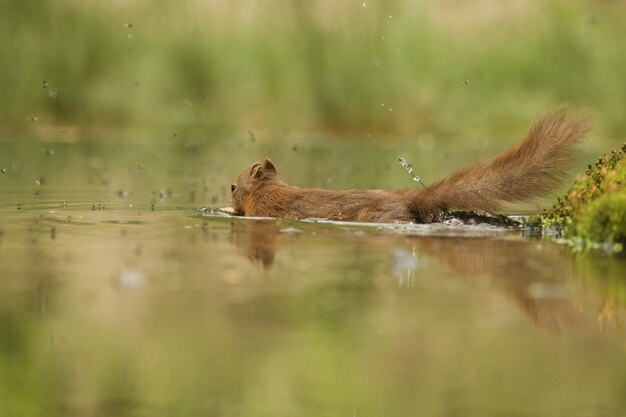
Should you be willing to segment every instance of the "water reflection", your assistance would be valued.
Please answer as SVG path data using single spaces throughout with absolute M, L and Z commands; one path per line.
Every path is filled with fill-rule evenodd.
M 558 333 L 564 325 L 575 323 L 580 313 L 571 294 L 570 288 L 574 262 L 571 255 L 563 254 L 563 249 L 554 245 L 537 243 L 516 239 L 470 238 L 452 239 L 451 238 L 420 238 L 416 243 L 421 253 L 426 253 L 444 263 L 456 272 L 455 276 L 472 284 L 485 287 L 502 294 L 513 300 L 529 319 L 540 327 Z
M 419 266 L 415 246 L 413 246 L 410 251 L 402 248 L 395 248 L 391 253 L 391 268 L 393 275 L 395 275 L 398 280 L 400 286 L 406 285 L 411 287 L 413 279 L 413 273 Z
M 575 269 L 576 259 L 567 249 L 552 244 L 522 239 L 514 233 L 507 236 L 477 237 L 459 235 L 451 237 L 425 236 L 416 237 L 367 234 L 361 230 L 337 229 L 338 235 L 355 237 L 362 244 L 378 247 L 388 255 L 388 277 L 395 277 L 399 286 L 411 287 L 420 268 L 426 272 L 433 268 L 428 265 L 434 262 L 447 266 L 449 271 L 443 275 L 504 296 L 513 301 L 528 319 L 537 326 L 556 334 L 561 333 L 563 326 L 579 326 L 583 312 L 574 286 L 581 278 Z M 258 220 L 234 219 L 231 224 L 232 243 L 254 263 L 267 267 L 272 265 L 278 252 L 297 243 L 289 230 L 303 231 L 292 227 L 286 227 L 275 220 Z M 598 307 L 603 324 L 606 318 L 619 324 L 619 315 L 615 312 L 617 304 L 613 298 L 607 296 Z M 332 232 L 332 227 L 313 231 L 316 236 Z M 301 224 L 307 234 L 311 234 L 310 226 Z
M 599 281 L 597 258 L 579 260 L 557 246 L 535 242 L 510 234 L 487 237 L 447 236 L 411 236 L 373 228 L 288 221 L 205 218 L 186 211 L 74 210 L 57 206 L 52 214 L 27 205 L 21 212 L 7 205 L 0 220 L 0 372 L 12 377 L 0 380 L 0 387 L 15 400 L 0 404 L 2 415 L 20 414 L 24 409 L 20 394 L 42 386 L 44 393 L 30 415 L 167 415 L 172 410 L 188 409 L 190 415 L 255 415 L 260 406 L 270 415 L 333 414 L 356 410 L 357 414 L 441 415 L 443 403 L 460 410 L 485 409 L 497 393 L 502 410 L 532 415 L 525 396 L 501 387 L 515 385 L 525 391 L 546 391 L 539 402 L 553 408 L 576 399 L 581 390 L 600 387 L 617 398 L 622 394 L 614 372 L 626 368 L 623 356 L 624 333 L 598 325 L 596 314 L 600 305 L 610 321 L 623 313 L 623 304 L 615 291 L 620 264 L 605 258 L 600 268 L 614 278 Z M 587 381 L 588 368 L 577 366 L 581 354 L 600 372 Z M 544 328 L 560 335 L 546 340 Z M 552 380 L 562 381 L 555 395 Z M 617 400 L 610 406 L 621 410 Z
M 231 235 L 233 244 L 244 252 L 251 261 L 259 262 L 265 267 L 271 266 L 274 261 L 275 255 L 277 248 L 277 240 L 279 233 L 279 228 L 275 220 L 245 220 L 239 221 L 235 220 L 232 224 L 231 231 Z

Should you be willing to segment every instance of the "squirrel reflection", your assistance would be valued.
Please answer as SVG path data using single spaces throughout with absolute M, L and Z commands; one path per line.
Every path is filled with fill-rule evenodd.
M 231 234 L 233 244 L 244 251 L 249 259 L 253 262 L 259 262 L 265 267 L 270 267 L 274 262 L 279 231 L 278 226 L 275 221 L 269 220 L 248 220 L 244 221 L 235 221 L 232 223 Z
M 540 247 L 528 241 L 502 238 L 438 237 L 397 237 L 386 235 L 380 235 L 369 239 L 372 244 L 384 246 L 393 255 L 400 251 L 408 253 L 412 247 L 416 249 L 418 255 L 434 258 L 455 271 L 457 278 L 466 279 L 470 284 L 481 285 L 486 279 L 489 283 L 489 288 L 512 299 L 533 323 L 552 332 L 559 333 L 563 326 L 577 321 L 581 315 L 569 295 L 568 278 L 574 274 L 572 263 L 564 256 L 561 262 L 555 262 L 554 250 L 560 251 L 560 248 L 551 245 Z M 253 263 L 260 263 L 266 268 L 273 264 L 279 243 L 280 225 L 272 220 L 233 221 L 231 232 L 233 244 L 242 250 Z M 398 262 L 392 262 L 392 271 L 396 276 L 400 271 L 394 269 Z
M 461 238 L 427 237 L 417 239 L 413 242 L 422 254 L 428 254 L 455 270 L 460 278 L 476 280 L 486 277 L 489 281 L 489 287 L 513 299 L 528 318 L 535 324 L 552 332 L 559 333 L 563 326 L 577 321 L 580 313 L 570 297 L 568 283 L 574 272 L 572 263 L 565 258 L 558 262 L 559 258 L 552 252 L 562 250 L 556 246 L 543 247 L 521 240 L 506 240 L 502 238 Z

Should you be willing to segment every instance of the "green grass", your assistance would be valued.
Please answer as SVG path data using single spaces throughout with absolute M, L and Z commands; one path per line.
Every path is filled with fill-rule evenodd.
M 72 1 L 5 0 L 0 8 L 0 90 L 4 96 L 0 103 L 0 125 L 5 129 L 29 129 L 29 117 L 37 117 L 39 125 L 72 125 L 87 129 L 107 127 L 176 128 L 181 126 L 279 132 L 290 131 L 328 131 L 350 136 L 377 135 L 411 135 L 428 132 L 440 135 L 465 133 L 503 134 L 521 130 L 538 114 L 564 101 L 593 109 L 597 116 L 597 137 L 622 137 L 626 128 L 626 83 L 622 82 L 626 59 L 626 50 L 617 39 L 626 39 L 626 8 L 612 2 L 552 0 L 509 10 L 487 0 L 456 14 L 460 4 L 451 0 L 435 4 L 424 1 L 311 2 L 184 2 L 80 3 Z M 44 79 L 59 92 L 53 99 L 41 85 Z

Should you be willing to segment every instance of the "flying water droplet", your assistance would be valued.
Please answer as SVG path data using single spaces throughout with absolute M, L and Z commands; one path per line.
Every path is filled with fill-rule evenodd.
M 412 163 L 407 162 L 403 157 L 399 157 L 398 161 L 400 162 L 400 163 L 407 171 L 411 176 L 414 181 L 419 182 L 425 189 L 425 184 L 421 181 L 421 177 L 420 177 L 414 173 Z

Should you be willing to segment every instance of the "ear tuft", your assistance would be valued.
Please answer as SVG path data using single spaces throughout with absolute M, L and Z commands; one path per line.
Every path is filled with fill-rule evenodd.
M 264 169 L 265 173 L 272 174 L 276 175 L 276 168 L 273 162 L 268 158 L 266 158 L 263 165 L 263 171 Z

